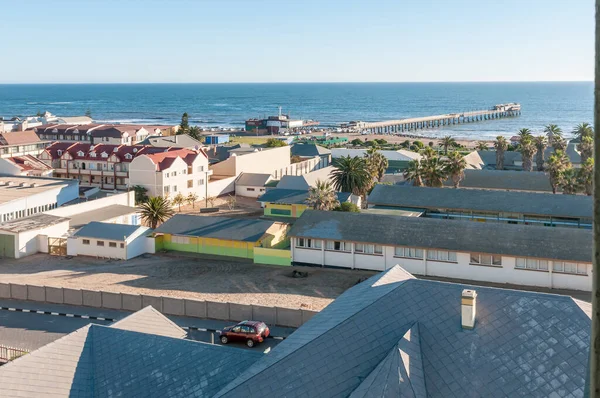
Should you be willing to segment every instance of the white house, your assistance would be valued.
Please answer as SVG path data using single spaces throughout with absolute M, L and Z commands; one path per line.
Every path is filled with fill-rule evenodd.
M 83 227 L 69 238 L 67 242 L 67 254 L 75 256 L 80 255 L 109 258 L 121 259 L 125 260 L 133 258 L 146 253 L 154 253 L 154 239 L 147 236 L 152 229 L 142 226 L 117 224 L 97 222 L 91 222 Z
M 48 253 L 51 239 L 65 236 L 69 227 L 69 218 L 61 217 L 45 214 L 37 214 L 31 216 L 0 223 L 0 258 L 20 258 L 40 252 Z
M 296 222 L 288 234 L 291 238 L 292 259 L 295 264 L 313 265 L 384 271 L 398 264 L 413 274 L 502 283 L 590 291 L 592 286 L 592 231 L 583 229 L 531 227 L 522 225 L 482 223 L 359 213 L 325 212 L 306 210 Z
M 140 155 L 133 159 L 129 167 L 129 185 L 146 187 L 148 196 L 168 196 L 173 197 L 179 193 L 186 195 L 190 193 L 196 193 L 200 199 L 205 197 L 207 180 L 211 173 L 208 167 L 208 158 L 202 150 L 179 149 L 156 153 Z
M 253 173 L 242 173 L 235 182 L 235 194 L 239 196 L 257 198 L 264 194 L 266 189 L 265 187 L 267 183 L 273 179 L 271 174 Z

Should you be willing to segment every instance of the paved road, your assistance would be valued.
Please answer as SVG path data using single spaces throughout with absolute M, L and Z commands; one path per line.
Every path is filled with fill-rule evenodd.
M 24 349 L 31 351 L 49 343 L 90 323 L 105 325 L 110 325 L 112 321 L 95 320 L 43 314 L 17 312 L 5 310 L 0 310 L 0 345 Z M 17 308 L 83 315 L 119 320 L 132 313 L 126 311 L 122 311 L 60 305 L 12 300 L 0 300 L 0 307 Z M 217 330 L 233 323 L 224 321 L 208 320 L 186 317 L 169 316 L 169 318 L 181 327 L 191 327 Z M 187 338 L 195 341 L 211 342 L 212 333 L 198 330 L 189 330 Z M 268 351 L 277 345 L 282 340 L 278 339 L 266 339 L 268 340 L 252 349 L 259 351 Z M 286 337 L 293 332 L 294 328 L 285 328 L 273 326 L 270 331 L 273 336 Z M 244 345 L 235 343 L 234 346 L 247 349 Z M 215 335 L 214 342 L 220 344 Z

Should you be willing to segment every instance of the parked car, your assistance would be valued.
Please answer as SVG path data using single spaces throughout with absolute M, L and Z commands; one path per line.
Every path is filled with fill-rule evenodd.
M 227 344 L 234 341 L 244 341 L 249 348 L 254 347 L 255 344 L 263 342 L 270 334 L 270 330 L 264 322 L 258 321 L 243 321 L 235 325 L 224 328 L 222 331 L 218 332 L 220 336 L 220 340 L 222 344 Z

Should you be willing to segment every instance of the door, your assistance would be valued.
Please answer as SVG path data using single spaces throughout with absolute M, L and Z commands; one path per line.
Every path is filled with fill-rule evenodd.
M 4 235 L 0 234 L 0 258 L 4 257 L 5 258 L 15 258 L 15 236 L 11 235 Z
M 48 238 L 48 251 L 50 255 L 66 256 L 67 254 L 67 239 L 65 238 Z

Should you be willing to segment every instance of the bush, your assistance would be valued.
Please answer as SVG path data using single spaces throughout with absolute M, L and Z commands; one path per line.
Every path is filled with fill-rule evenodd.
M 424 146 L 423 142 L 416 140 L 417 141 L 413 141 L 413 145 L 420 149 L 423 149 L 424 147 Z
M 266 142 L 265 146 L 269 148 L 287 146 L 287 143 L 282 140 L 280 140 L 273 138 L 269 138 Z
M 363 142 L 363 141 L 357 138 L 357 139 L 352 140 L 350 143 L 351 145 L 356 146 L 362 146 Z
M 363 145 L 367 146 L 372 147 L 376 145 L 376 142 L 372 141 L 368 141 Z
M 352 212 L 360 212 L 360 209 L 354 204 L 350 202 L 344 202 L 340 204 L 340 205 L 333 209 L 333 211 Z
M 400 144 L 401 147 L 406 149 L 410 148 L 411 144 L 409 140 L 406 140 Z
M 434 142 L 430 141 L 428 144 L 429 147 L 433 147 L 434 146 Z
M 387 143 L 388 142 L 384 139 L 377 139 L 375 140 L 377 144 L 382 145 L 386 145 Z

